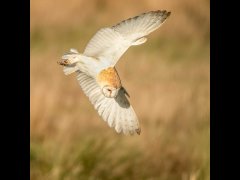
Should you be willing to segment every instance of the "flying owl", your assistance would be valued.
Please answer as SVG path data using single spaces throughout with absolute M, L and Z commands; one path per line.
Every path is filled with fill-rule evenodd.
M 115 67 L 116 64 L 120 58 L 130 46 L 140 45 L 146 42 L 146 36 L 155 30 L 159 28 L 171 13 L 164 10 L 158 10 L 141 14 L 123 21 L 113 26 L 100 29 L 92 38 L 87 45 L 83 53 L 79 53 L 76 49 L 70 49 L 70 52 L 66 53 L 62 56 L 62 60 L 57 63 L 64 66 L 62 71 L 67 75 L 76 72 L 77 74 L 77 79 L 83 91 L 103 119 L 103 120 L 107 122 L 110 127 L 115 128 L 116 132 L 119 133 L 123 132 L 126 136 L 128 134 L 132 135 L 136 133 L 140 135 L 141 131 L 138 119 L 135 112 L 128 99 L 129 95 L 126 90 L 122 85 L 120 78 Z

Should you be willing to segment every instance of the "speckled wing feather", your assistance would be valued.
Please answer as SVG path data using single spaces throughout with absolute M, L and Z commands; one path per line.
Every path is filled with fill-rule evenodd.
M 78 71 L 77 72 L 77 79 L 86 96 L 88 96 L 89 99 L 94 106 L 94 107 L 98 112 L 98 113 L 103 119 L 103 120 L 107 122 L 110 127 L 115 128 L 116 132 L 120 133 L 121 132 L 122 132 L 127 135 L 128 134 L 132 134 L 130 135 L 136 134 L 134 133 L 140 134 L 140 129 L 138 119 L 133 109 L 125 95 L 125 93 L 124 89 L 120 89 L 119 93 L 118 93 L 117 97 L 113 98 L 108 98 L 103 95 L 100 88 L 95 79 L 89 76 L 82 72 Z
M 92 38 L 87 45 L 83 54 L 89 56 L 94 57 L 104 62 L 110 66 L 114 66 L 119 59 L 130 46 L 143 44 L 147 39 L 144 37 L 146 36 L 161 26 L 161 25 L 171 13 L 164 10 L 163 11 L 157 10 L 159 11 L 152 11 L 130 18 L 119 23 L 111 27 L 105 28 L 100 29 Z

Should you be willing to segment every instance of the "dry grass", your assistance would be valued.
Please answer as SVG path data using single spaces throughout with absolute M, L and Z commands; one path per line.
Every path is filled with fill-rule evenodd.
M 165 1 L 161 0 L 131 1 L 113 1 L 107 0 L 91 1 L 75 0 L 63 1 L 31 0 L 31 103 L 31 179 L 71 180 L 80 179 L 146 179 L 181 180 L 209 179 L 209 136 L 210 132 L 209 123 L 210 114 L 209 99 L 209 83 L 210 79 L 209 68 L 209 0 L 199 0 Z M 141 46 L 130 48 L 117 65 L 122 81 L 131 96 L 130 100 L 140 120 L 143 133 L 139 136 L 125 136 L 116 134 L 98 115 L 79 87 L 74 75 L 68 76 L 64 75 L 61 68 L 56 63 L 64 52 L 73 47 L 82 52 L 87 42 L 96 31 L 103 26 L 112 25 L 118 21 L 145 11 L 153 10 L 155 9 L 166 9 L 172 11 L 172 14 L 165 24 L 157 31 L 150 35 L 147 43 Z

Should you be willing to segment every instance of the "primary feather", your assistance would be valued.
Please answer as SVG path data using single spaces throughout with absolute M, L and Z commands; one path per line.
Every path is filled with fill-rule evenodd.
M 159 11 L 152 11 L 130 18 L 119 23 L 111 27 L 103 28 L 98 31 L 89 42 L 86 47 L 83 54 L 87 56 L 91 56 L 96 58 L 109 64 L 109 66 L 114 66 L 119 59 L 130 46 L 135 45 L 139 45 L 147 41 L 146 36 L 161 26 L 161 25 L 171 13 L 164 10 L 163 11 L 157 10 Z M 139 41 L 139 43 L 135 42 Z
M 120 89 L 119 93 L 118 93 L 117 97 L 113 98 L 108 98 L 103 95 L 100 88 L 94 78 L 91 77 L 80 71 L 78 71 L 77 79 L 86 96 L 88 96 L 89 100 L 93 104 L 95 109 L 97 110 L 99 115 L 107 122 L 109 126 L 115 128 L 115 129 L 118 133 L 122 132 L 125 134 L 132 134 L 136 133 L 140 134 L 140 129 L 138 119 L 136 115 L 125 94 L 125 93 L 124 89 Z

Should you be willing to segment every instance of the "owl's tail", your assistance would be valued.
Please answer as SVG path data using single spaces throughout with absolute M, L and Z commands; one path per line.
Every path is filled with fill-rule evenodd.
M 66 76 L 67 75 L 74 73 L 72 72 L 80 71 L 85 73 L 90 76 L 94 76 L 93 77 L 97 74 L 97 72 L 99 65 L 99 61 L 93 60 L 94 58 L 86 56 L 80 53 L 78 53 L 78 51 L 74 49 L 70 49 L 70 52 L 64 54 L 61 58 L 62 60 L 57 63 L 64 66 L 63 70 Z
M 66 65 L 63 69 L 63 71 L 65 75 L 69 75 L 77 71 L 78 70 L 79 70 L 77 66 L 72 66 L 74 67 L 69 66 L 67 67 Z

